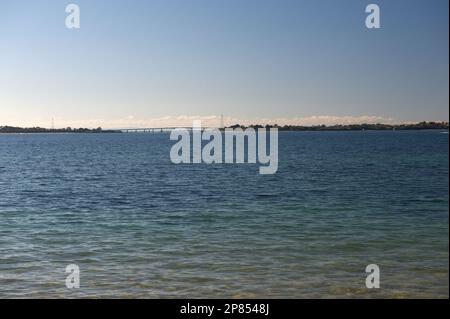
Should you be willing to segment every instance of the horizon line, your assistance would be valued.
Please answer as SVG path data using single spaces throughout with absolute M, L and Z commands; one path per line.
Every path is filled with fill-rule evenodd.
M 448 117 L 444 119 L 406 119 L 400 120 L 389 116 L 367 115 L 350 116 L 340 115 L 320 115 L 283 117 L 246 117 L 232 116 L 212 115 L 170 115 L 155 117 L 147 117 L 131 115 L 116 117 L 108 117 L 88 118 L 68 119 L 58 116 L 50 116 L 42 117 L 26 120 L 15 118 L 7 118 L 0 119 L 0 125 L 7 126 L 22 127 L 63 128 L 73 127 L 86 128 L 96 128 L 101 127 L 107 129 L 136 128 L 188 127 L 191 127 L 194 121 L 201 121 L 203 127 L 221 127 L 234 125 L 238 124 L 242 126 L 261 125 L 295 126 L 346 125 L 377 124 L 394 125 L 411 124 L 423 122 L 433 122 L 440 123 L 449 121 Z
M 248 124 L 243 124 L 237 123 L 230 125 L 226 125 L 221 127 L 217 126 L 201 126 L 204 128 L 221 128 L 244 127 L 276 127 L 280 128 L 287 127 L 310 128 L 329 127 L 363 126 L 365 125 L 372 126 L 376 126 L 376 125 L 393 127 L 410 125 L 412 126 L 422 124 L 439 124 L 450 125 L 448 120 L 435 121 L 423 120 L 421 121 L 412 121 L 400 123 L 384 123 L 380 122 L 374 123 L 347 123 L 325 124 L 314 124 L 310 125 L 294 124 L 287 124 L 283 125 L 275 124 L 262 124 L 258 123 Z M 182 126 L 165 126 L 143 127 L 114 127 L 116 128 L 96 126 L 98 127 L 85 127 L 81 126 L 75 127 L 70 126 L 58 127 L 48 127 L 36 125 L 34 126 L 1 125 L 0 125 L 0 128 L 32 129 L 42 129 L 52 131 L 72 129 L 77 130 L 82 129 L 95 130 L 99 129 L 104 130 L 118 130 L 122 131 L 127 130 L 142 130 L 165 129 L 189 128 L 193 127 L 192 125 Z

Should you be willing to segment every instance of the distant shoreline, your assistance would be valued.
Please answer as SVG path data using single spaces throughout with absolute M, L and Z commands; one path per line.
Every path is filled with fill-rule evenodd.
M 281 126 L 277 125 L 253 125 L 245 126 L 237 124 L 227 127 L 228 128 L 243 128 L 241 129 L 251 128 L 255 129 L 262 128 L 276 128 L 280 131 L 363 131 L 361 130 L 376 131 L 411 130 L 449 130 L 449 122 L 422 122 L 411 124 L 399 124 L 395 125 L 389 124 L 357 124 L 335 125 L 296 126 L 290 125 Z M 20 133 L 29 134 L 42 133 L 46 134 L 65 133 L 93 133 L 97 134 L 102 133 L 122 133 L 125 131 L 121 129 L 103 129 L 99 127 L 95 129 L 81 128 L 74 128 L 50 129 L 38 127 L 25 128 L 10 126 L 0 126 L 0 134 L 16 134 Z M 147 130 L 151 131 L 152 127 Z M 133 131 L 133 129 L 129 129 L 128 130 Z
M 81 128 L 75 128 L 51 129 L 36 127 L 27 128 L 8 126 L 0 126 L 0 134 L 16 134 L 20 133 L 27 134 L 31 134 L 42 133 L 46 134 L 67 133 L 97 133 L 95 134 L 102 133 L 123 133 L 119 130 L 105 130 L 99 127 L 95 129 Z
M 253 125 L 247 126 L 255 129 L 260 128 L 276 128 L 280 131 L 359 131 L 364 130 L 381 131 L 404 130 L 427 130 L 440 129 L 449 130 L 449 122 L 427 122 L 423 121 L 418 123 L 410 124 L 399 124 L 395 125 L 391 124 L 357 124 L 335 125 L 297 126 L 287 125 L 283 126 L 273 125 L 268 125 L 264 126 L 260 125 Z M 237 124 L 235 125 L 229 127 L 231 128 L 246 128 L 248 127 Z

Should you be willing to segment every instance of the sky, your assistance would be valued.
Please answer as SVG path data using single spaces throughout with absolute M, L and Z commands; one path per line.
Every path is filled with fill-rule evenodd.
M 226 125 L 255 123 L 300 124 L 312 125 L 321 124 L 376 122 L 395 123 L 428 120 L 449 121 L 449 37 L 448 0 L 208 0 L 0 0 L 0 125 L 35 126 L 50 127 L 53 117 L 56 127 L 93 127 L 114 128 L 184 126 L 191 125 L 193 119 L 201 119 L 208 125 L 218 124 L 223 113 Z M 365 6 L 374 2 L 380 6 L 381 29 L 367 29 Z M 81 29 L 67 29 L 65 8 L 70 2 L 80 6 Z

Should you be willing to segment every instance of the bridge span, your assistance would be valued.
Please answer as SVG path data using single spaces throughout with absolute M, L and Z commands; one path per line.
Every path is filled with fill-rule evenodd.
M 175 129 L 179 129 L 179 128 L 183 129 L 192 130 L 192 127 L 161 127 L 157 128 L 133 128 L 117 129 L 117 131 L 120 131 L 124 133 L 158 133 L 169 132 Z

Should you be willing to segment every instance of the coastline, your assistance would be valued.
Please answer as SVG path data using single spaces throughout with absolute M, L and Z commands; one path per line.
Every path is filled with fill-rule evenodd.
M 428 122 L 424 121 L 413 124 L 366 124 L 330 125 L 300 126 L 284 125 L 286 126 L 272 125 L 259 125 L 259 124 L 247 126 L 237 124 L 220 129 L 222 130 L 229 128 L 234 129 L 239 128 L 244 129 L 251 128 L 255 129 L 264 128 L 269 129 L 276 128 L 280 131 L 302 131 L 306 132 L 329 131 L 408 131 L 416 130 L 420 131 L 425 130 L 449 130 L 449 122 Z M 33 127 L 29 128 L 10 126 L 0 126 L 0 134 L 36 134 L 38 133 L 45 134 L 78 133 L 76 134 L 85 133 L 95 134 L 104 133 L 126 133 L 135 131 L 145 132 L 145 130 L 152 132 L 159 130 L 163 131 L 170 128 L 156 128 L 134 129 L 103 129 L 100 127 L 94 129 L 84 128 L 74 128 L 50 129 L 38 127 Z

